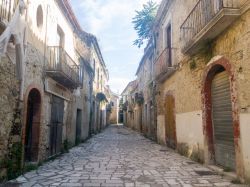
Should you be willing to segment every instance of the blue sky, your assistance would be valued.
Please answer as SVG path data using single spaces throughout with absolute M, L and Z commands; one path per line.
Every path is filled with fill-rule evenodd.
M 83 29 L 84 30 L 93 34 L 97 37 L 104 59 L 109 71 L 110 77 L 109 84 L 112 90 L 117 93 L 117 92 L 121 93 L 129 81 L 134 80 L 136 70 L 143 53 L 143 48 L 139 49 L 135 46 L 133 46 L 133 42 L 137 37 L 136 33 L 131 22 L 133 17 L 135 16 L 135 10 L 140 10 L 143 4 L 149 0 L 70 0 L 71 4 L 76 15 Z M 159 3 L 161 0 L 153 0 Z

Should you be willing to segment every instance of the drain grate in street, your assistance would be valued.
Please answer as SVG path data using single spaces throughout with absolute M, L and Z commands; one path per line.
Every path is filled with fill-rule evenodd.
M 125 136 L 130 135 L 128 133 L 118 132 L 118 134 L 125 135 Z
M 187 161 L 189 162 L 185 162 L 190 165 L 195 164 L 195 162 Z
M 158 151 L 162 152 L 167 152 L 169 150 L 162 149 Z
M 214 175 L 216 175 L 216 173 L 211 171 L 196 171 L 194 172 L 201 176 Z
M 138 177 L 136 181 L 145 183 L 149 182 L 153 182 L 156 181 L 149 176 L 141 176 L 139 177 Z

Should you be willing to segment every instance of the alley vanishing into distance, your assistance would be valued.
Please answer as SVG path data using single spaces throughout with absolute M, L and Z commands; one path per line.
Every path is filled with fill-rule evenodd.
M 116 186 L 116 187 L 123 186 L 129 187 L 138 186 L 148 187 L 175 186 L 182 186 L 186 187 L 193 186 L 245 186 L 243 185 L 234 185 L 230 183 L 230 179 L 226 179 L 212 171 L 201 165 L 192 161 L 185 157 L 181 156 L 165 146 L 159 145 L 144 137 L 140 134 L 122 126 L 112 125 L 107 128 L 101 133 L 88 140 L 88 141 L 72 149 L 67 153 L 45 164 L 34 171 L 27 173 L 8 184 L 10 186 L 32 186 L 36 187 L 45 186 L 105 186 L 109 187 Z
M 250 0 L 80 0 L 0 0 L 0 187 L 17 186 L 32 187 L 55 186 L 123 186 L 127 187 L 190 186 L 249 186 L 250 182 L 250 51 Z

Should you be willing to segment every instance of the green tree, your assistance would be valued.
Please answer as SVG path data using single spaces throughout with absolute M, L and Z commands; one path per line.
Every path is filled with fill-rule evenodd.
M 154 22 L 156 15 L 158 7 L 158 5 L 154 2 L 151 0 L 150 0 L 145 4 L 143 5 L 143 9 L 138 11 L 137 9 L 135 17 L 132 18 L 132 22 L 134 25 L 134 29 L 136 30 L 138 37 L 134 42 L 133 45 L 135 45 L 139 47 L 140 48 L 144 43 L 146 41 L 151 37 L 151 33 Z

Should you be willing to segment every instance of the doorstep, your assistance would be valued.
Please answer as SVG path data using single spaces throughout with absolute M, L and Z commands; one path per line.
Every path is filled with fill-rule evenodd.
M 234 172 L 225 172 L 224 169 L 218 166 L 214 165 L 208 165 L 207 167 L 212 170 L 219 174 L 224 176 L 228 178 L 229 179 L 233 180 L 238 179 L 237 174 Z

